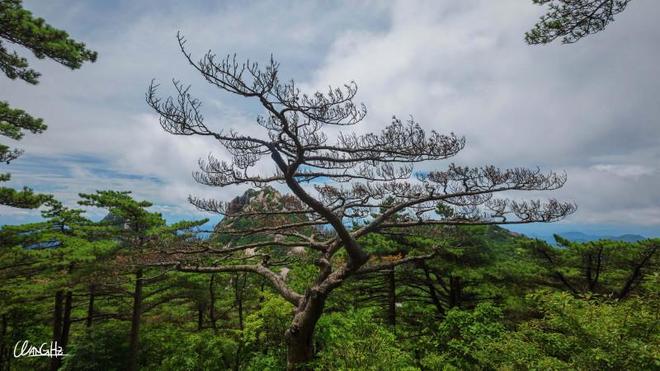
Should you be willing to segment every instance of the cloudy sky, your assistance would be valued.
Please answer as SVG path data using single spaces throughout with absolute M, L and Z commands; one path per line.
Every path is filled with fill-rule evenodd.
M 604 31 L 572 45 L 527 46 L 522 37 L 544 11 L 529 1 L 514 0 L 314 2 L 250 1 L 245 2 L 144 0 L 138 1 L 24 0 L 24 6 L 100 53 L 98 61 L 74 72 L 47 60 L 32 63 L 43 74 L 37 87 L 0 77 L 0 98 L 43 118 L 50 128 L 42 135 L 29 135 L 19 144 L 27 154 L 1 170 L 13 172 L 12 186 L 29 185 L 38 191 L 51 193 L 73 206 L 79 193 L 103 189 L 132 189 L 138 198 L 152 200 L 168 218 L 204 217 L 185 202 L 189 194 L 231 200 L 241 188 L 214 189 L 196 184 L 191 178 L 199 157 L 224 154 L 214 141 L 192 137 L 175 137 L 163 132 L 144 100 L 144 91 L 153 77 L 165 86 L 174 77 L 192 85 L 192 92 L 204 102 L 203 110 L 211 127 L 259 130 L 254 121 L 259 107 L 211 88 L 188 66 L 178 50 L 175 36 L 178 29 L 187 37 L 190 50 L 198 56 L 209 49 L 265 62 L 272 53 L 281 64 L 281 76 L 309 87 L 325 87 L 355 80 L 360 88 L 358 99 L 366 104 L 370 112 L 362 130 L 380 130 L 394 114 L 403 118 L 411 115 L 426 128 L 466 136 L 468 146 L 452 161 L 466 165 L 493 164 L 504 167 L 529 166 L 567 172 L 568 182 L 564 188 L 546 196 L 577 202 L 579 211 L 561 223 L 520 227 L 526 233 L 548 233 L 575 230 L 604 234 L 635 233 L 660 237 L 660 23 L 660 1 L 636 0 Z M 39 212 L 0 208 L 0 224 L 35 220 Z M 441 168 L 447 164 L 433 163 L 426 168 Z

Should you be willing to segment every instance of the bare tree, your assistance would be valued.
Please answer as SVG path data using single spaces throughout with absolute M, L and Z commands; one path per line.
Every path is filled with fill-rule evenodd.
M 295 306 L 294 317 L 285 335 L 288 348 L 288 369 L 298 369 L 313 358 L 312 339 L 316 323 L 322 314 L 326 300 L 332 291 L 353 275 L 390 269 L 401 264 L 422 260 L 433 256 L 434 250 L 419 251 L 404 258 L 386 261 L 368 256 L 359 239 L 371 233 L 422 225 L 505 224 L 556 221 L 575 211 L 575 205 L 556 201 L 514 201 L 494 196 L 500 192 L 554 190 L 564 185 L 566 176 L 520 168 L 502 169 L 491 166 L 476 168 L 451 165 L 445 170 L 414 174 L 414 164 L 426 161 L 449 159 L 464 147 L 464 139 L 451 134 L 427 133 L 412 119 L 405 121 L 396 118 L 380 132 L 360 135 L 343 131 L 332 139 L 326 131 L 331 127 L 349 128 L 362 122 L 366 114 L 366 108 L 353 102 L 358 89 L 354 82 L 323 93 L 303 94 L 293 81 L 281 82 L 278 76 L 278 64 L 272 60 L 264 67 L 249 61 L 240 64 L 233 55 L 220 59 L 210 51 L 196 62 L 185 48 L 185 39 L 178 35 L 181 51 L 190 64 L 211 84 L 227 92 L 256 100 L 265 111 L 256 120 L 264 135 L 252 135 L 255 131 L 214 130 L 207 126 L 200 110 L 201 102 L 190 95 L 189 88 L 174 80 L 177 96 L 162 99 L 157 94 L 158 85 L 152 82 L 146 95 L 147 103 L 160 115 L 160 124 L 167 132 L 177 135 L 201 135 L 216 139 L 233 156 L 229 162 L 212 157 L 200 162 L 200 170 L 194 175 L 198 183 L 218 187 L 244 183 L 263 188 L 272 183 L 283 183 L 298 201 L 277 203 L 277 207 L 231 213 L 228 203 L 191 197 L 190 201 L 199 209 L 221 214 L 228 218 L 250 217 L 254 220 L 271 221 L 248 229 L 226 229 L 223 233 L 259 236 L 258 242 L 212 246 L 207 242 L 170 251 L 172 259 L 160 263 L 188 272 L 251 272 L 265 277 L 280 294 Z M 304 293 L 295 292 L 273 266 L 277 264 L 258 251 L 267 248 L 287 250 L 302 247 L 306 249 L 318 267 L 318 277 Z M 253 170 L 257 162 L 269 159 L 274 165 L 274 173 L 266 175 Z M 215 264 L 200 265 L 202 254 L 215 255 Z M 295 216 L 290 218 L 274 218 L 282 215 Z M 333 233 L 322 232 L 323 225 Z M 347 227 L 353 222 L 360 227 Z

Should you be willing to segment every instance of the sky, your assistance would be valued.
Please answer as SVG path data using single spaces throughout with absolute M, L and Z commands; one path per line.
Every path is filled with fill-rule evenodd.
M 369 114 L 360 131 L 379 131 L 396 115 L 403 118 L 412 116 L 426 129 L 466 136 L 466 149 L 450 160 L 461 165 L 494 165 L 502 167 L 533 167 L 567 173 L 568 181 L 562 189 L 533 196 L 576 202 L 579 211 L 560 223 L 520 226 L 513 229 L 530 234 L 550 234 L 576 230 L 603 235 L 635 233 L 649 237 L 660 236 L 660 30 L 660 1 L 636 0 L 606 30 L 570 45 L 529 46 L 522 39 L 544 10 L 527 0 L 285 2 L 281 1 L 246 1 L 242 2 L 146 0 L 136 1 L 24 0 L 24 7 L 98 52 L 98 61 L 73 72 L 51 61 L 31 59 L 32 66 L 43 74 L 37 87 L 0 77 L 0 98 L 45 120 L 49 130 L 39 135 L 28 135 L 17 144 L 26 154 L 0 170 L 12 172 L 11 187 L 27 185 L 40 192 L 50 193 L 73 207 L 79 195 L 101 189 L 132 190 L 136 198 L 150 200 L 169 220 L 209 217 L 187 203 L 188 195 L 230 200 L 246 187 L 210 188 L 193 182 L 198 159 L 211 154 L 221 158 L 228 155 L 214 140 L 165 134 L 143 96 L 153 78 L 170 94 L 172 78 L 191 85 L 191 92 L 202 101 L 207 124 L 215 129 L 260 130 L 254 120 L 260 112 L 255 102 L 235 97 L 208 85 L 183 59 L 176 41 L 177 30 L 187 37 L 189 50 L 198 57 L 208 50 L 264 62 L 272 56 L 281 63 L 280 76 L 312 91 L 355 81 L 359 87 L 358 100 L 366 104 Z M 0 224 L 18 224 L 38 219 L 39 212 L 0 207 Z M 444 169 L 448 161 L 423 164 L 418 170 Z

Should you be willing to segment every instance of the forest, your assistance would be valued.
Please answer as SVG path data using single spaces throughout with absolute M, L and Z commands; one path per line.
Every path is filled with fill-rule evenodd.
M 127 370 L 127 360 L 134 360 L 136 369 L 155 370 L 273 370 L 286 369 L 287 337 L 297 307 L 273 285 L 283 280 L 292 292 L 308 292 L 317 279 L 319 253 L 305 253 L 302 247 L 294 254 L 285 253 L 258 234 L 232 238 L 230 231 L 269 229 L 248 215 L 218 224 L 209 238 L 196 241 L 194 232 L 200 221 L 167 225 L 160 215 L 148 212 L 149 202 L 133 200 L 128 193 L 104 192 L 81 196 L 81 202 L 108 209 L 108 216 L 99 222 L 90 222 L 78 210 L 56 207 L 48 213 L 46 223 L 2 228 L 2 275 L 2 368 L 7 369 Z M 516 235 L 498 226 L 419 227 L 401 233 L 394 231 L 374 233 L 357 240 L 371 257 L 369 264 L 329 295 L 314 331 L 312 369 L 416 370 L 517 369 L 651 370 L 658 366 L 658 239 L 634 243 L 606 241 L 571 243 L 558 237 L 557 246 Z M 290 200 L 268 187 L 261 191 L 250 191 L 231 202 L 230 212 L 248 214 L 281 207 Z M 13 358 L 14 344 L 22 339 L 56 339 L 68 355 L 60 365 L 50 366 L 59 358 Z M 161 267 L 163 263 L 193 253 L 186 266 Z M 248 252 L 231 256 L 223 251 L 242 246 L 255 246 Z M 254 274 L 261 267 L 268 268 L 273 276 Z M 348 256 L 339 253 L 335 259 L 340 265 Z M 282 246 L 293 243 L 294 239 L 283 237 Z M 286 215 L 287 224 L 296 223 L 296 218 Z M 421 255 L 432 251 L 432 258 Z
M 225 200 L 190 196 L 187 201 L 203 214 L 220 218 L 191 218 L 171 223 L 152 200 L 142 199 L 129 190 L 107 189 L 100 183 L 96 192 L 79 193 L 75 205 L 29 188 L 0 187 L 0 206 L 40 212 L 40 221 L 0 225 L 0 370 L 657 370 L 660 366 L 660 239 L 573 241 L 556 234 L 552 243 L 507 230 L 508 225 L 557 222 L 579 213 L 578 204 L 550 198 L 568 182 L 566 173 L 524 167 L 462 166 L 451 161 L 467 146 L 465 137 L 428 130 L 413 118 L 394 117 L 377 131 L 362 131 L 368 109 L 357 101 L 358 85 L 354 82 L 306 94 L 294 81 L 280 75 L 280 64 L 273 58 L 261 64 L 234 55 L 218 56 L 212 50 L 200 56 L 190 51 L 182 32 L 174 39 L 190 69 L 221 94 L 230 95 L 259 110 L 252 127 L 239 129 L 213 126 L 202 112 L 202 103 L 185 83 L 174 79 L 171 87 L 153 79 L 144 92 L 145 102 L 165 132 L 173 136 L 207 138 L 230 155 L 202 159 L 193 175 L 195 182 L 219 189 L 243 189 Z M 36 86 L 40 76 L 9 44 L 30 50 L 37 59 L 46 59 L 74 70 L 104 57 L 24 9 L 20 0 L 0 0 L 0 66 L 7 78 Z M 535 1 L 539 6 L 550 4 L 547 14 L 524 36 L 528 44 L 572 43 L 602 30 L 630 1 Z M 0 100 L 0 134 L 15 140 L 47 130 L 43 120 Z M 0 159 L 7 164 L 18 159 L 23 152 L 0 143 Z M 0 181 L 10 181 L 9 173 L 0 175 Z

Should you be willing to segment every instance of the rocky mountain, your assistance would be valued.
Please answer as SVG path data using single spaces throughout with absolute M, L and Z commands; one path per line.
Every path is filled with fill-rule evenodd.
M 256 216 L 244 216 L 230 217 L 232 215 L 259 212 L 260 211 L 283 211 L 299 209 L 303 207 L 295 197 L 288 195 L 283 195 L 272 187 L 268 186 L 262 189 L 249 189 L 241 195 L 234 198 L 226 205 L 226 212 L 229 216 L 220 221 L 215 227 L 215 231 L 221 231 L 222 228 L 229 228 L 236 229 L 243 228 L 247 229 L 259 225 L 263 226 L 268 225 L 273 225 L 285 222 L 289 223 L 301 220 L 301 216 L 287 215 L 280 215 L 264 217 Z
M 264 211 L 280 211 L 299 210 L 304 207 L 296 197 L 282 194 L 270 186 L 262 189 L 250 189 L 228 202 L 225 208 L 228 215 L 213 228 L 216 233 L 214 238 L 221 243 L 232 243 L 236 245 L 245 244 L 263 241 L 278 240 L 287 238 L 274 232 L 263 232 L 256 234 L 247 233 L 255 228 L 272 227 L 304 221 L 306 217 L 300 214 L 279 214 L 263 216 L 255 215 L 240 215 Z M 286 254 L 304 254 L 304 247 L 291 247 L 286 251 L 279 249 L 275 249 L 269 252 L 274 256 L 282 256 Z M 304 234 L 310 234 L 310 227 L 300 227 L 295 230 Z M 240 231 L 245 230 L 247 234 L 222 233 L 226 231 Z M 246 250 L 247 255 L 252 252 Z M 233 217 L 230 215 L 238 215 Z

